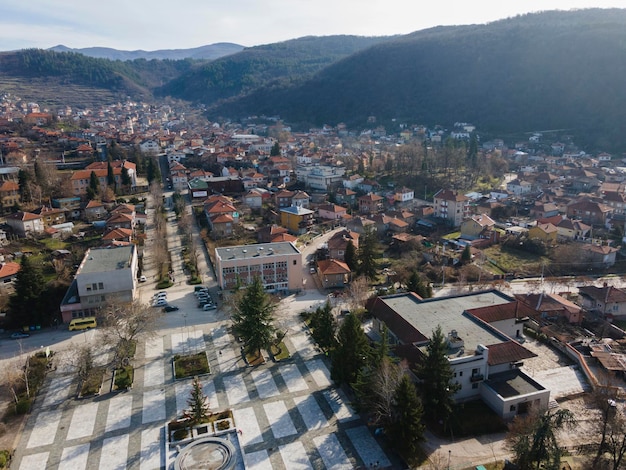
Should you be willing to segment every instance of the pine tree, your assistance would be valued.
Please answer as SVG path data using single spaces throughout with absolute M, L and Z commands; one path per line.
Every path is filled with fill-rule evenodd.
M 467 244 L 463 251 L 461 256 L 461 260 L 463 264 L 467 264 L 467 263 L 471 262 L 471 252 L 469 244 L 468 246 Z
M 96 195 L 99 193 L 100 187 L 100 183 L 96 174 L 93 170 L 90 174 L 90 179 L 88 189 L 89 189 L 93 192 L 91 193 Z
M 367 229 L 361 237 L 358 253 L 358 273 L 371 280 L 376 277 L 377 269 L 376 259 L 378 255 L 378 242 L 375 231 L 371 229 Z
M 453 373 L 447 356 L 448 348 L 446 339 L 443 334 L 440 326 L 437 326 L 428 344 L 426 355 L 418 369 L 418 376 L 422 381 L 421 386 L 423 399 L 427 417 L 435 423 L 442 421 L 446 424 L 452 412 L 454 404 L 453 396 L 458 389 L 458 385 L 450 383 L 453 377 Z
M 351 384 L 357 379 L 357 374 L 363 367 L 367 365 L 371 352 L 370 346 L 357 316 L 353 313 L 349 313 L 340 327 L 337 336 L 337 346 L 334 351 L 332 359 L 332 366 L 331 375 L 334 381 L 340 384 L 344 383 Z
M 18 271 L 14 285 L 14 292 L 9 299 L 9 309 L 12 323 L 17 326 L 48 323 L 44 321 L 41 305 L 41 295 L 45 286 L 44 279 L 38 267 L 31 264 L 28 256 L 23 255 L 21 261 L 20 270 Z
M 278 141 L 276 141 L 273 145 L 270 151 L 270 156 L 279 156 L 280 154 L 280 146 Z
M 412 270 L 410 275 L 407 281 L 407 289 L 411 292 L 417 293 L 420 288 L 420 284 L 422 283 L 421 278 L 417 270 Z
M 347 265 L 353 273 L 356 273 L 358 269 L 358 260 L 356 248 L 350 239 L 347 244 L 346 249 L 344 255 L 344 260 Z
M 275 328 L 273 325 L 273 316 L 275 308 L 275 304 L 270 299 L 269 295 L 265 292 L 260 278 L 256 276 L 251 284 L 247 287 L 245 292 L 240 299 L 232 316 L 234 332 L 241 338 L 244 344 L 244 350 L 246 354 L 251 355 L 260 354 L 260 350 L 268 348 L 274 340 L 275 336 Z
M 113 167 L 109 161 L 107 164 L 107 184 L 112 187 L 114 187 L 115 183 L 115 179 Z
M 403 375 L 401 380 L 395 391 L 392 409 L 392 421 L 387 430 L 392 442 L 404 456 L 410 458 L 416 456 L 419 450 L 419 445 L 424 439 L 424 427 L 422 423 L 423 407 L 421 402 L 417 394 L 416 388 L 407 375 Z
M 189 409 L 184 412 L 184 417 L 188 419 L 191 425 L 199 424 L 207 421 L 207 420 L 210 415 L 210 408 L 207 397 L 203 393 L 202 387 L 197 377 L 195 377 L 192 383 L 192 389 L 190 393 L 190 396 L 187 401 Z
M 27 203 L 32 201 L 32 197 L 30 185 L 31 179 L 30 173 L 26 170 L 20 169 L 18 173 L 18 181 L 20 198 L 22 202 Z
M 128 170 L 126 166 L 122 166 L 121 179 L 121 183 L 124 188 L 128 189 L 131 185 L 132 181 L 129 174 Z
M 337 325 L 336 321 L 332 313 L 332 307 L 328 299 L 323 307 L 318 307 L 311 318 L 311 325 L 313 329 L 313 336 L 315 340 L 322 349 L 327 350 L 333 349 L 336 344 L 336 337 L 335 337 Z

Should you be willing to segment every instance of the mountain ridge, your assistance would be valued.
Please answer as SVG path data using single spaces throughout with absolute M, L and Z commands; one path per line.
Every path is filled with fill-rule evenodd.
M 193 48 L 177 49 L 162 49 L 150 51 L 141 50 L 121 50 L 112 48 L 104 47 L 71 48 L 61 44 L 45 49 L 56 52 L 69 52 L 78 53 L 89 57 L 106 59 L 127 61 L 139 59 L 176 60 L 190 59 L 203 60 L 214 60 L 232 54 L 239 52 L 244 49 L 244 46 L 238 44 L 226 42 L 220 42 Z

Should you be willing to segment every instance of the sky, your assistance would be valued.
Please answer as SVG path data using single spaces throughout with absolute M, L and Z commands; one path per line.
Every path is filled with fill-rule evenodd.
M 221 42 L 230 42 L 246 46 L 272 43 L 310 35 L 319 36 L 346 34 L 365 36 L 382 36 L 404 34 L 440 25 L 482 24 L 526 13 L 549 10 L 566 10 L 586 8 L 626 8 L 626 0 L 354 0 L 179 0 L 175 2 L 160 0 L 0 0 L 0 51 L 28 48 L 47 48 L 62 44 L 71 48 L 104 47 L 126 50 L 184 49 Z

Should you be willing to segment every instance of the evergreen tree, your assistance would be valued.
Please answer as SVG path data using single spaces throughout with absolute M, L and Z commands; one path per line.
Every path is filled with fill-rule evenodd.
M 358 269 L 358 258 L 356 249 L 352 241 L 348 241 L 344 255 L 344 260 L 345 262 L 352 272 L 356 273 Z
M 511 429 L 506 439 L 508 445 L 515 455 L 515 462 L 521 470 L 532 470 L 542 468 L 552 470 L 559 470 L 560 459 L 565 451 L 558 445 L 557 432 L 567 427 L 573 427 L 576 421 L 574 416 L 567 408 L 553 412 L 549 410 L 543 411 L 533 410 L 529 416 L 516 417 L 512 424 Z
M 127 166 L 122 166 L 121 179 L 121 183 L 123 187 L 127 189 L 131 187 L 132 181 L 127 168 L 125 167 Z
M 377 266 L 376 259 L 378 256 L 378 241 L 376 237 L 376 232 L 373 230 L 368 228 L 361 237 L 359 245 L 358 256 L 358 271 L 359 275 L 363 275 L 370 280 L 375 278 L 377 273 Z
M 150 185 L 154 180 L 161 182 L 161 176 L 160 169 L 158 164 L 152 156 L 147 159 L 147 165 L 146 176 Z
M 210 408 L 207 397 L 203 394 L 202 386 L 197 377 L 195 377 L 192 383 L 192 388 L 187 403 L 189 409 L 184 412 L 184 417 L 188 419 L 191 425 L 199 424 L 207 421 L 207 420 L 210 415 Z
M 237 304 L 236 309 L 232 316 L 234 332 L 241 338 L 244 344 L 244 350 L 246 354 L 251 355 L 259 354 L 261 349 L 266 349 L 271 345 L 275 337 L 275 328 L 273 325 L 273 317 L 275 305 L 271 300 L 268 294 L 264 291 L 260 277 L 256 276 L 252 282 L 248 287 Z
M 420 284 L 422 283 L 421 277 L 416 269 L 412 270 L 410 275 L 407 281 L 407 289 L 411 292 L 417 293 L 420 288 Z
M 89 184 L 88 189 L 91 189 L 92 193 L 96 195 L 99 193 L 100 187 L 100 183 L 95 171 L 91 171 Z
M 471 262 L 471 252 L 469 244 L 468 246 L 467 244 L 463 251 L 461 256 L 461 260 L 463 264 L 467 264 L 467 263 Z
M 270 151 L 270 156 L 279 156 L 280 154 L 280 146 L 278 141 L 276 141 L 273 145 Z
M 31 181 L 30 173 L 26 170 L 20 169 L 18 173 L 18 179 L 19 191 L 20 197 L 22 202 L 27 203 L 32 201 L 32 197 L 30 185 Z
M 421 384 L 422 396 L 427 417 L 434 423 L 441 421 L 446 424 L 453 410 L 454 402 L 453 397 L 459 387 L 451 382 L 453 374 L 447 355 L 448 351 L 447 341 L 442 332 L 441 326 L 437 326 L 428 344 L 426 355 L 418 369 L 418 375 L 422 382 Z
M 9 311 L 13 325 L 18 326 L 47 323 L 42 312 L 41 295 L 44 289 L 45 285 L 44 279 L 38 267 L 31 264 L 28 256 L 23 255 L 21 261 L 20 270 L 18 271 L 14 285 L 14 292 L 9 299 Z
M 407 375 L 404 375 L 395 391 L 392 409 L 392 421 L 387 430 L 389 436 L 391 441 L 405 457 L 413 457 L 417 455 L 420 443 L 424 440 L 424 427 L 422 423 L 423 407 L 421 402 L 417 394 L 416 388 Z
M 332 312 L 332 307 L 328 299 L 323 307 L 318 307 L 311 317 L 311 326 L 313 329 L 313 337 L 320 347 L 325 350 L 332 350 L 336 344 L 336 336 L 335 338 L 337 324 Z
M 113 167 L 110 161 L 107 164 L 107 184 L 112 187 L 114 188 L 115 184 L 115 179 Z
M 337 346 L 333 352 L 331 376 L 336 383 L 340 384 L 345 383 L 350 384 L 354 383 L 357 378 L 357 374 L 368 362 L 371 351 L 369 344 L 358 318 L 354 313 L 349 313 L 340 327 L 337 336 Z
M 467 157 L 468 162 L 468 166 L 472 169 L 476 169 L 477 165 L 478 145 L 478 140 L 476 134 L 472 133 L 470 140 Z

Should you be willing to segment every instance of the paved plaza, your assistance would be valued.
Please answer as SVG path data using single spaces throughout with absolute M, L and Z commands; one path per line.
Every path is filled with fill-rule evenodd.
M 77 379 L 66 370 L 58 369 L 51 373 L 24 431 L 12 467 L 21 470 L 66 469 L 78 470 L 87 469 L 112 470 L 134 469 L 143 470 L 171 468 L 176 453 L 165 452 L 164 422 L 181 414 L 186 407 L 192 380 L 174 381 L 171 362 L 173 355 L 207 350 L 213 372 L 200 380 L 213 411 L 232 408 L 238 432 L 233 438 L 239 440 L 246 469 L 349 469 L 363 467 L 393 468 L 392 463 L 359 417 L 351 409 L 341 391 L 333 387 L 325 358 L 317 352 L 308 335 L 301 329 L 285 339 L 293 358 L 279 364 L 271 362 L 253 368 L 245 366 L 236 343 L 223 324 L 214 323 L 164 331 L 164 335 L 139 345 L 133 390 L 107 394 L 109 384 L 105 382 L 102 396 L 82 400 L 74 399 Z

